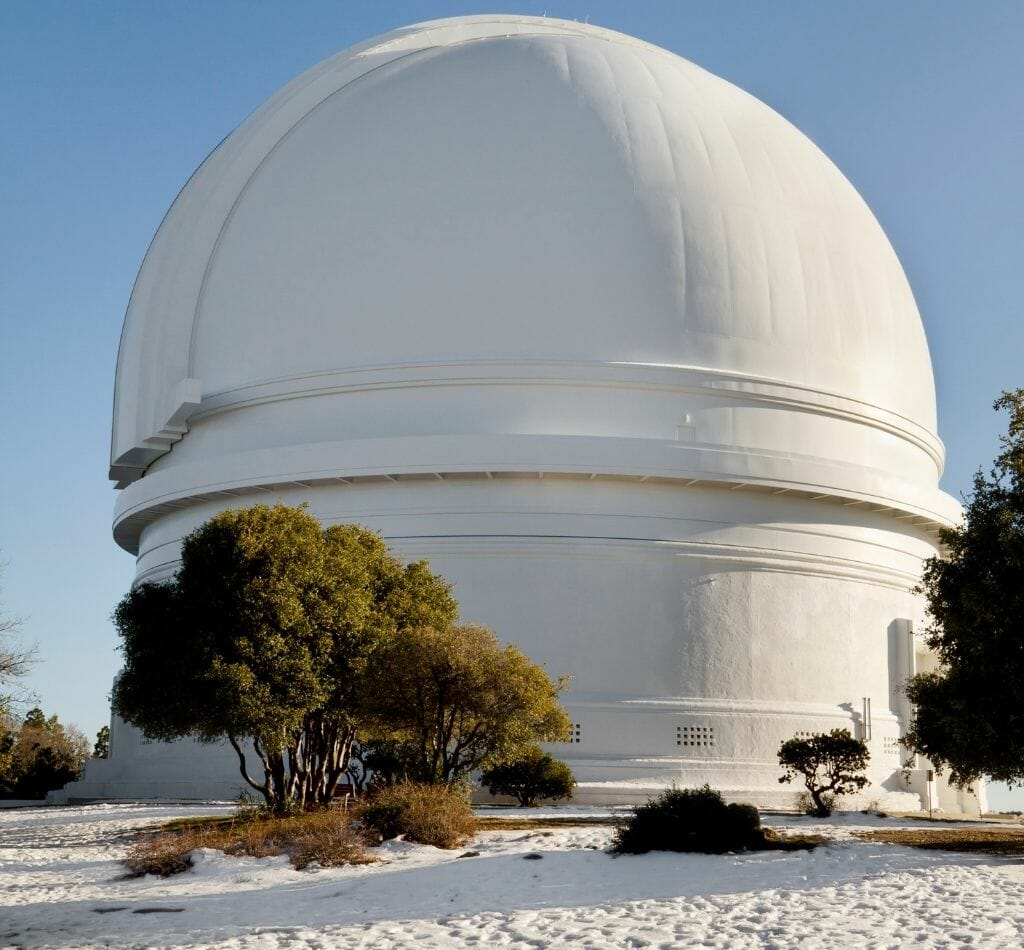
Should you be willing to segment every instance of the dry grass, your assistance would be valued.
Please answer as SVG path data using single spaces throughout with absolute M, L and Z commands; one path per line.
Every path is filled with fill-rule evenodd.
M 196 837 L 184 832 L 159 832 L 148 834 L 141 834 L 131 846 L 121 862 L 127 867 L 129 876 L 135 877 L 150 874 L 166 877 L 185 871 L 192 866 L 191 852 L 197 848 L 209 846 Z
M 325 866 L 371 863 L 377 859 L 366 850 L 368 843 L 363 834 L 351 827 L 351 820 L 368 810 L 369 801 L 354 812 L 325 811 L 280 818 L 261 818 L 252 816 L 183 818 L 168 822 L 155 832 L 141 832 L 123 861 L 132 877 L 148 874 L 168 876 L 185 871 L 192 865 L 191 852 L 203 847 L 231 855 L 261 857 L 286 854 L 298 870 L 314 863 Z M 479 830 L 538 830 L 611 825 L 622 819 L 613 816 L 573 817 L 504 817 L 493 815 L 475 818 L 463 792 L 441 786 L 401 786 L 381 793 L 373 800 L 386 807 L 383 814 L 399 824 L 386 828 L 390 835 L 403 834 L 410 839 L 444 848 L 458 848 Z M 860 834 L 865 839 L 935 848 L 948 847 L 947 840 L 959 839 L 961 846 L 951 850 L 973 850 L 1009 854 L 1024 853 L 1024 829 L 952 829 L 929 831 L 882 830 Z M 814 848 L 828 839 L 817 835 L 780 835 L 773 829 L 761 828 L 764 840 L 757 850 L 793 850 Z M 964 834 L 977 834 L 986 847 L 969 847 Z M 1015 850 L 992 848 L 1000 838 L 1010 839 Z
M 358 806 L 353 814 L 365 826 L 385 840 L 402 835 L 409 840 L 445 849 L 452 849 L 462 845 L 476 833 L 478 826 L 465 790 L 456 786 L 403 783 L 376 791 L 371 798 Z
M 856 836 L 864 840 L 875 841 L 927 849 L 946 850 L 957 852 L 1009 855 L 1024 855 L 1024 828 L 998 827 L 962 827 L 958 828 L 915 829 L 880 829 L 856 832 Z
M 366 852 L 366 842 L 361 833 L 351 827 L 350 815 L 336 811 L 322 811 L 280 818 L 200 819 L 175 823 L 156 832 L 142 833 L 132 845 L 123 861 L 132 876 L 151 874 L 167 876 L 182 872 L 192 865 L 191 852 L 201 847 L 218 850 L 230 855 L 262 857 L 286 854 L 298 870 L 315 863 L 325 866 L 371 863 L 376 859 Z

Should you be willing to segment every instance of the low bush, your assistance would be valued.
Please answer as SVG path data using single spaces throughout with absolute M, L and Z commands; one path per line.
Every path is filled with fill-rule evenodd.
M 366 853 L 366 840 L 364 834 L 352 827 L 350 818 L 333 811 L 313 813 L 299 821 L 289 844 L 288 852 L 292 863 L 299 870 L 316 863 L 322 867 L 371 863 L 376 859 Z
M 130 846 L 122 862 L 127 867 L 129 876 L 136 877 L 151 874 L 166 877 L 185 871 L 192 866 L 191 853 L 198 848 L 206 846 L 196 833 L 176 832 L 160 832 L 141 836 Z
M 476 824 L 465 788 L 459 785 L 434 785 L 401 783 L 376 790 L 370 798 L 355 809 L 354 815 L 364 829 L 375 834 L 379 840 L 388 840 L 403 835 L 409 840 L 446 849 L 457 848 L 476 833 Z
M 721 853 L 765 847 L 765 838 L 761 830 L 758 810 L 753 805 L 725 803 L 720 793 L 706 785 L 696 789 L 671 788 L 645 804 L 634 808 L 632 816 L 616 828 L 612 850 L 621 853 L 645 853 L 652 850 L 711 853 Z
M 183 871 L 192 866 L 191 853 L 200 848 L 216 849 L 230 855 L 260 857 L 286 854 L 295 868 L 302 869 L 314 863 L 324 866 L 370 863 L 376 859 L 366 852 L 366 842 L 363 834 L 353 827 L 349 816 L 339 811 L 325 810 L 284 817 L 260 817 L 251 810 L 230 819 L 183 824 L 153 833 L 144 833 L 133 843 L 123 861 L 132 876 L 154 874 L 166 877 Z
M 495 795 L 509 795 L 515 797 L 522 807 L 532 807 L 538 800 L 550 800 L 571 799 L 576 783 L 573 773 L 565 763 L 545 753 L 539 747 L 533 746 L 514 759 L 494 766 L 481 773 L 480 783 Z

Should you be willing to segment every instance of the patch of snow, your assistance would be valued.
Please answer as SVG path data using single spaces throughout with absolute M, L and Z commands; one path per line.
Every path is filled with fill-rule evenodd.
M 445 851 L 396 840 L 376 849 L 382 860 L 373 865 L 296 871 L 283 859 L 230 858 L 209 849 L 194 853 L 194 869 L 172 878 L 126 878 L 119 862 L 136 829 L 176 817 L 227 811 L 209 806 L 94 805 L 0 811 L 0 946 L 45 947 L 145 946 L 238 948 L 546 946 L 635 947 L 715 946 L 732 948 L 949 947 L 962 944 L 999 949 L 1020 946 L 1024 927 L 1024 865 L 1019 859 L 918 850 L 855 839 L 855 830 L 922 824 L 861 814 L 844 814 L 827 820 L 769 815 L 765 823 L 781 830 L 828 834 L 837 840 L 812 852 L 776 852 L 715 856 L 662 853 L 618 857 L 607 854 L 612 826 L 483 832 L 469 846 L 478 855 L 460 859 L 468 848 Z M 561 809 L 501 809 L 506 814 L 583 816 L 580 811 Z M 607 814 L 610 810 L 584 809 L 585 814 Z

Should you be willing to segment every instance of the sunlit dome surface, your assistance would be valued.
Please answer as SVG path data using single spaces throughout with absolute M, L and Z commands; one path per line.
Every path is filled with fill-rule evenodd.
M 113 462 L 124 461 L 174 413 L 176 388 L 184 378 L 199 380 L 204 398 L 274 381 L 360 368 L 436 362 L 555 361 L 694 367 L 790 385 L 862 402 L 935 433 L 934 392 L 927 346 L 911 292 L 887 239 L 856 191 L 815 145 L 765 104 L 677 55 L 604 29 L 544 19 L 484 15 L 412 26 L 340 53 L 290 83 L 228 138 L 186 185 L 156 237 L 131 301 L 119 361 Z

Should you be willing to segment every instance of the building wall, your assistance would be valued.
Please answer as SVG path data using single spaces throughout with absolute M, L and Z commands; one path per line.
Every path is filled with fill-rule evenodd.
M 483 623 L 572 684 L 563 701 L 577 729 L 572 742 L 555 747 L 581 780 L 581 800 L 630 800 L 668 782 L 711 783 L 741 797 L 774 804 L 793 796 L 778 786 L 778 745 L 795 734 L 846 728 L 871 742 L 871 798 L 897 801 L 906 790 L 898 741 L 906 712 L 898 686 L 909 673 L 906 642 L 910 622 L 922 623 L 922 604 L 910 591 L 922 559 L 934 550 L 928 536 L 911 524 L 840 502 L 665 481 L 517 473 L 311 486 L 205 501 L 162 516 L 141 532 L 139 578 L 165 579 L 176 566 L 182 537 L 229 504 L 306 502 L 324 523 L 355 521 L 379 530 L 402 558 L 429 560 L 432 568 L 454 582 L 463 620 Z M 183 794 L 173 775 L 196 755 L 195 749 L 143 745 L 122 728 L 108 770 L 135 797 L 147 797 L 165 779 L 170 798 Z M 234 797 L 240 788 L 231 749 L 225 749 L 224 792 L 216 797 Z M 221 753 L 202 749 L 204 763 Z

